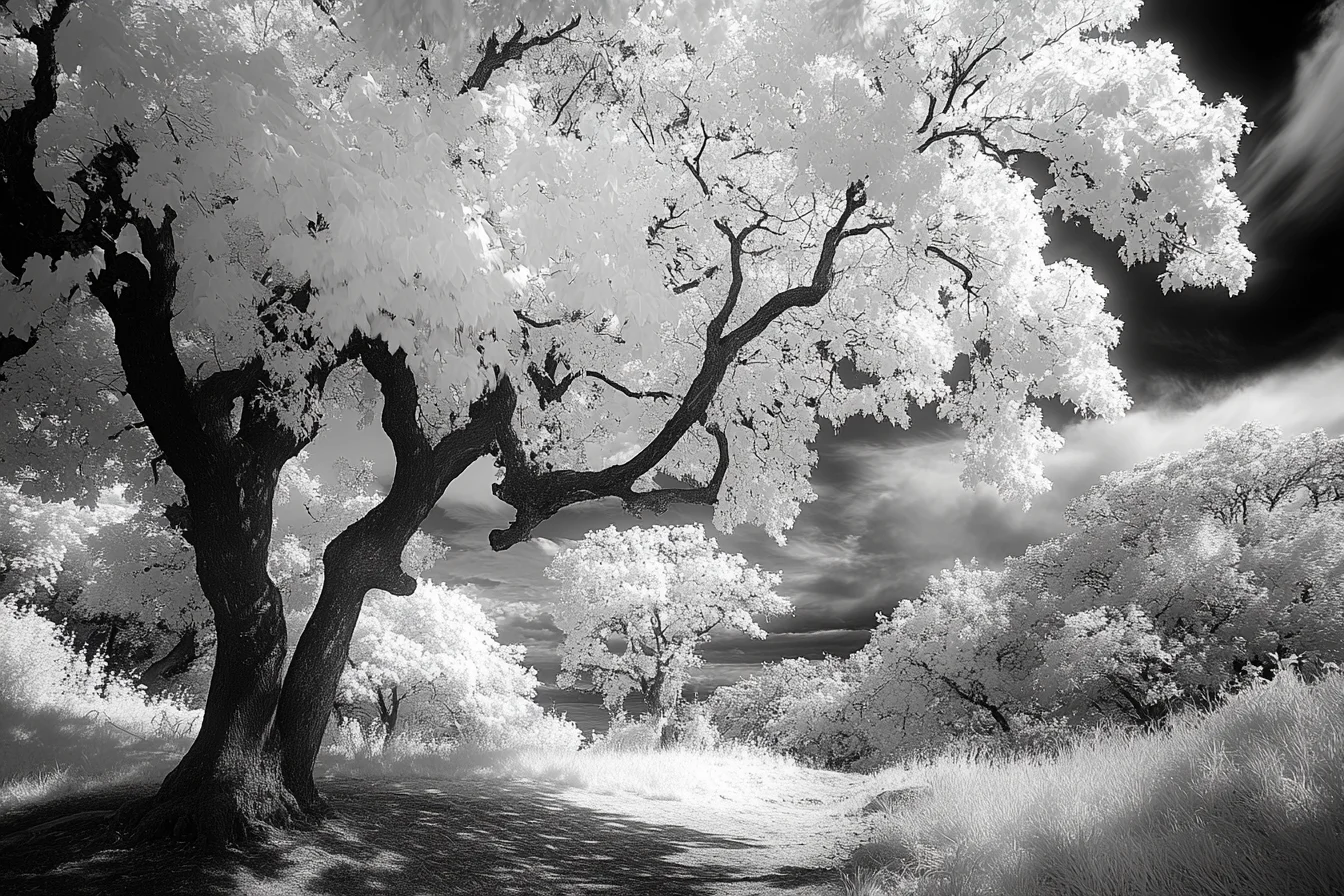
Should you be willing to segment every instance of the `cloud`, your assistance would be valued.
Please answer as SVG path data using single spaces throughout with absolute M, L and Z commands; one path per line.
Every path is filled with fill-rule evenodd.
M 451 516 L 473 521 L 485 518 L 498 526 L 512 518 L 512 508 L 494 496 L 492 487 L 497 476 L 492 457 L 483 457 L 475 461 L 451 483 L 438 503 L 439 507 Z
M 1290 220 L 1316 216 L 1328 210 L 1344 193 L 1344 108 L 1344 0 L 1337 0 L 1320 14 L 1321 32 L 1314 45 L 1299 57 L 1293 89 L 1282 111 L 1282 120 L 1276 131 L 1258 150 L 1247 171 L 1250 184 L 1246 194 L 1251 204 L 1265 209 L 1261 213 L 1270 226 L 1280 226 Z
M 1339 383 L 1344 382 L 1344 360 L 1331 360 L 1270 375 L 1216 394 L 1204 394 L 1202 406 L 1180 408 L 1153 406 L 1132 412 L 1113 424 L 1089 419 L 1065 428 L 1066 446 L 1045 465 L 1055 488 L 1038 498 L 1028 512 L 1004 501 L 987 485 L 966 491 L 959 482 L 960 467 L 950 456 L 960 445 L 955 438 L 884 445 L 870 440 L 840 441 L 824 449 L 820 464 L 823 469 L 834 459 L 844 474 L 831 477 L 827 498 L 805 508 L 788 544 L 774 559 L 784 572 L 783 592 L 795 600 L 796 613 L 768 626 L 773 630 L 803 634 L 824 629 L 871 628 L 874 612 L 887 612 L 901 600 L 916 598 L 930 576 L 960 560 L 977 559 L 992 566 L 1036 543 L 1063 532 L 1065 506 L 1107 473 L 1128 468 L 1153 456 L 1198 447 L 1212 427 L 1234 428 L 1253 418 L 1279 427 L 1289 436 L 1320 427 L 1332 435 L 1344 432 L 1344 404 L 1338 401 Z M 787 656 L 793 645 L 773 638 L 762 644 Z

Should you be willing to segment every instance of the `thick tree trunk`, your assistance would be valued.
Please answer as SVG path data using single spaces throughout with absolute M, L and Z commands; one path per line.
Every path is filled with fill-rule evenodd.
M 261 824 L 286 825 L 300 814 L 299 804 L 283 785 L 278 758 L 266 745 L 279 693 L 287 639 L 278 589 L 268 582 L 267 592 L 249 614 L 217 615 L 218 639 L 215 664 L 201 728 L 189 751 L 151 799 L 124 808 L 119 824 L 137 840 L 165 835 L 213 844 L 251 839 Z
M 271 531 L 271 502 L 278 470 L 221 460 L 208 481 L 189 489 L 190 539 L 195 547 L 197 572 L 203 591 L 214 612 L 217 636 L 216 659 L 200 731 L 189 751 L 152 798 L 127 805 L 119 816 L 118 826 L 136 840 L 166 835 L 212 844 L 251 839 L 263 824 L 285 825 L 301 813 L 299 804 L 283 785 L 279 758 L 267 745 L 280 692 L 287 642 L 281 594 L 266 571 Z
M 261 823 L 284 826 L 301 814 L 298 803 L 282 784 L 278 758 L 265 746 L 280 688 L 280 679 L 286 644 L 278 591 L 272 586 L 273 596 L 248 619 L 220 619 L 215 663 L 202 727 L 190 750 L 149 801 L 123 809 L 123 824 L 130 825 L 135 840 L 167 834 L 211 844 L 252 839 Z

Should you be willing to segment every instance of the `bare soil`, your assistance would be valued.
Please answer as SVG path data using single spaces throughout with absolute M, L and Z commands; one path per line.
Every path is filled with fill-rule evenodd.
M 172 843 L 125 849 L 109 839 L 107 824 L 111 811 L 128 797 L 150 792 L 148 786 L 80 795 L 0 816 L 0 894 L 210 895 L 221 894 L 368 896 L 375 894 L 454 894 L 542 896 L 553 894 L 667 894 L 671 896 L 831 896 L 842 892 L 838 869 L 867 824 L 851 809 L 866 781 L 858 776 L 816 770 L 802 775 L 786 794 L 768 786 L 745 798 L 680 801 L 588 792 L 553 783 L 489 779 L 380 781 L 349 779 L 329 781 L 322 788 L 337 815 L 313 829 L 276 831 L 264 843 L 210 854 Z

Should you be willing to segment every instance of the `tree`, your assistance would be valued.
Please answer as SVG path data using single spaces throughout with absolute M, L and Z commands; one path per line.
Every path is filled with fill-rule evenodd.
M 387 741 L 394 737 L 403 702 L 423 703 L 422 718 L 476 740 L 484 739 L 506 724 L 527 719 L 540 709 L 531 701 L 537 684 L 534 671 L 521 665 L 525 648 L 498 643 L 495 625 L 466 591 L 422 581 L 415 594 L 406 598 L 374 592 L 366 601 L 352 640 L 348 664 L 338 694 L 340 702 L 372 704 Z
M 1236 100 L 1206 106 L 1167 46 L 1112 40 L 1137 12 L 1129 0 L 859 6 L 862 27 L 815 28 L 810 7 L 781 0 L 724 9 L 700 22 L 665 14 L 683 4 L 611 6 L 606 26 L 573 19 L 494 32 L 493 5 L 468 4 L 454 23 L 459 43 L 417 39 L 425 3 L 386 3 L 397 38 L 368 44 L 343 5 L 283 3 L 262 10 L 223 2 L 96 5 L 62 0 L 5 10 L 3 59 L 9 92 L 0 130 L 0 259 L 3 263 L 6 464 L 52 465 L 51 487 L 76 492 L 107 476 L 180 482 L 177 518 L 215 621 L 218 654 L 200 737 L 154 799 L 125 813 L 141 837 L 166 830 L 223 840 L 322 806 L 311 771 L 365 593 L 414 591 L 401 553 L 446 486 L 475 460 L 492 455 L 503 472 L 495 491 L 517 514 L 490 542 L 507 549 L 567 505 L 610 496 L 641 512 L 684 501 L 715 505 L 717 525 L 758 524 L 780 537 L 806 499 L 817 424 L 865 413 L 905 425 L 909 403 L 930 404 L 967 429 L 967 481 L 985 479 L 1022 498 L 1045 487 L 1040 459 L 1058 446 L 1035 402 L 1056 397 L 1084 411 L 1114 417 L 1127 403 L 1107 356 L 1119 333 L 1088 270 L 1073 261 L 1044 262 L 1046 212 L 1086 218 L 1131 261 L 1163 261 L 1163 286 L 1245 284 L 1251 258 L 1236 234 L 1246 214 L 1225 184 L 1245 121 Z M 398 464 L 387 494 L 325 547 L 323 591 L 287 666 L 283 595 L 266 570 L 279 471 L 319 434 L 324 408 L 377 403 Z M 1041 204 L 1014 163 L 1028 153 L 1048 159 L 1052 178 Z M 51 446 L 10 455 L 9 445 Z
M 1307 670 L 1340 660 L 1344 615 L 1341 492 L 1344 476 L 1344 440 L 1329 438 L 1320 430 L 1286 440 L 1278 429 L 1251 422 L 1235 430 L 1213 429 L 1200 449 L 1159 457 L 1107 477 L 1069 505 L 1069 534 L 1026 553 L 1022 564 L 1052 598 L 1058 621 L 1045 646 L 1061 677 L 1046 676 L 1044 687 L 1081 696 L 1085 707 L 1107 706 L 1135 721 L 1153 721 L 1186 702 L 1206 703 L 1250 677 L 1273 673 L 1282 657 L 1297 656 Z
M 741 632 L 758 639 L 767 636 L 752 616 L 772 617 L 792 611 L 790 602 L 773 591 L 781 577 L 749 565 L 742 556 L 722 553 L 699 525 L 673 527 L 657 526 L 620 531 L 613 527 L 588 533 L 582 541 L 559 552 L 547 569 L 547 576 L 560 583 L 560 591 L 553 617 L 565 636 L 561 651 L 560 687 L 573 687 L 581 676 L 589 676 L 610 711 L 619 712 L 628 694 L 638 691 L 663 725 L 676 714 L 688 673 L 704 662 L 695 652 L 716 630 Z
M 866 737 L 874 752 L 889 756 L 986 726 L 1008 735 L 1038 724 L 1092 725 L 1104 718 L 1151 726 L 1184 704 L 1204 706 L 1258 678 L 1271 676 L 1287 661 L 1311 676 L 1344 660 L 1344 541 L 1340 484 L 1344 483 L 1344 442 L 1317 431 L 1286 439 L 1274 428 L 1250 422 L 1234 431 L 1214 429 L 1200 449 L 1159 457 L 1110 475 L 1073 501 L 1066 510 L 1069 531 L 1006 560 L 1002 572 L 958 565 L 937 575 L 916 601 L 903 603 L 881 621 L 868 645 L 854 656 L 855 678 L 843 723 Z
M 733 684 L 717 688 L 709 702 L 715 727 L 725 738 L 767 747 L 828 767 L 845 767 L 873 753 L 864 735 L 849 719 L 850 693 L 858 678 L 854 662 L 829 656 L 815 664 L 796 657 L 762 665 L 761 670 Z

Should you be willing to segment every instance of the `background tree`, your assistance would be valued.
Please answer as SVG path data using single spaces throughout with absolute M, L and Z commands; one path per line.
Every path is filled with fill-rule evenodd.
M 581 677 L 589 677 L 610 711 L 619 713 L 628 694 L 639 692 L 662 726 L 676 713 L 689 672 L 704 662 L 695 651 L 716 632 L 737 631 L 758 639 L 767 636 L 752 616 L 772 617 L 792 611 L 790 602 L 773 591 L 781 577 L 749 565 L 742 556 L 722 553 L 699 525 L 673 527 L 658 526 L 620 531 L 613 527 L 588 533 L 582 541 L 559 552 L 546 571 L 561 586 L 553 616 L 565 636 L 561 651 L 560 687 L 573 687 Z
M 1058 446 L 1035 402 L 1052 397 L 1109 417 L 1126 407 L 1119 374 L 1106 361 L 1119 329 L 1085 267 L 1043 260 L 1046 211 L 1087 218 L 1130 261 L 1162 261 L 1164 285 L 1244 285 L 1251 259 L 1236 234 L 1246 215 L 1225 184 L 1245 121 L 1236 101 L 1207 106 L 1166 47 L 1111 40 L 1137 13 L 1130 0 L 884 5 L 864 22 L 865 42 L 814 24 L 811 7 L 781 0 L 730 8 L 697 22 L 645 4 L 594 27 L 572 20 L 493 33 L 492 5 L 462 8 L 471 55 L 417 36 L 414 16 L 374 47 L 342 6 L 280 3 L 267 15 L 225 2 L 98 5 L 63 0 L 5 10 L 5 102 L 0 141 L 4 301 L 5 368 L 17 442 L 51 440 L 58 484 L 104 477 L 109 466 L 68 461 L 115 451 L 128 476 L 170 469 L 186 498 L 180 518 L 220 642 L 201 736 L 153 801 L 127 811 L 140 836 L 167 830 L 225 839 L 321 806 L 311 771 L 364 594 L 414 590 L 401 553 L 446 486 L 476 459 L 493 455 L 504 471 L 496 492 L 517 514 L 490 542 L 503 550 L 570 503 L 615 496 L 636 512 L 683 501 L 716 505 L 716 524 L 758 523 L 780 537 L 806 499 L 817 423 L 867 413 L 905 425 L 909 403 L 930 404 L 967 430 L 966 473 L 1022 498 L 1044 487 L 1040 458 Z M 283 595 L 268 573 L 274 491 L 282 467 L 316 437 L 329 402 L 376 403 L 398 461 L 388 493 L 325 548 L 323 591 L 287 666 Z M 1052 178 L 1043 207 L 1013 162 L 1025 153 L 1045 156 Z M 77 332 L 100 365 L 59 365 Z M 41 390 L 66 375 L 81 388 Z M 426 7 L 395 2 L 389 15 Z
M 1289 663 L 1311 678 L 1344 662 L 1344 501 L 1344 441 L 1317 431 L 1287 439 L 1275 428 L 1250 422 L 1233 431 L 1214 429 L 1200 449 L 1163 456 L 1106 476 L 1066 508 L 1070 531 L 1007 559 L 1001 571 L 959 564 L 931 578 L 925 592 L 881 618 L 868 644 L 841 664 L 843 685 L 819 716 L 800 715 L 796 708 L 816 687 L 818 673 L 809 666 L 778 666 L 713 698 L 736 717 L 755 719 L 779 747 L 797 752 L 799 742 L 840 743 L 825 754 L 850 761 L 886 761 L 972 734 L 1014 740 L 1110 720 L 1152 726 L 1183 705 L 1206 706 Z
M 724 738 L 774 749 L 826 767 L 847 767 L 873 753 L 862 732 L 847 719 L 851 703 L 850 692 L 859 679 L 854 662 L 829 656 L 816 664 L 796 657 L 762 665 L 761 670 L 734 684 L 717 688 L 709 701 L 714 725 Z
M 416 709 L 421 724 L 454 731 L 459 738 L 487 741 L 511 723 L 521 726 L 540 710 L 532 701 L 537 683 L 534 670 L 523 666 L 524 647 L 499 644 L 495 625 L 467 591 L 424 581 L 410 597 L 374 593 L 366 600 L 351 644 L 347 671 L 342 677 L 337 700 L 347 704 L 362 704 L 372 707 L 387 741 L 395 734 L 404 703 Z

